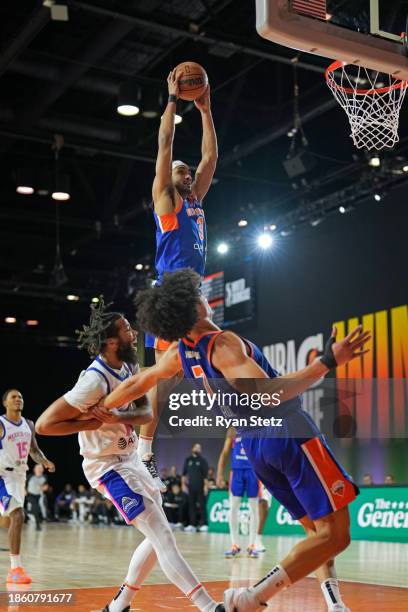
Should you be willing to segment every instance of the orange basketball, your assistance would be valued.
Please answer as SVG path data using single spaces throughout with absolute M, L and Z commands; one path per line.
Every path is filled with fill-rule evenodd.
M 179 80 L 179 97 L 184 100 L 192 101 L 202 96 L 206 89 L 208 84 L 208 77 L 204 68 L 197 63 L 193 62 L 184 62 L 179 64 L 176 68 L 177 71 L 181 72 L 181 76 Z

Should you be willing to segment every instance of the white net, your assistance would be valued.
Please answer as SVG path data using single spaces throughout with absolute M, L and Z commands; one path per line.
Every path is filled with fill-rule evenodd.
M 401 80 L 384 74 L 351 64 L 346 65 L 341 62 L 334 62 L 326 72 L 326 80 L 334 96 L 347 114 L 351 128 L 351 136 L 357 148 L 375 149 L 392 148 L 399 140 L 398 131 L 400 111 L 408 85 L 408 81 Z

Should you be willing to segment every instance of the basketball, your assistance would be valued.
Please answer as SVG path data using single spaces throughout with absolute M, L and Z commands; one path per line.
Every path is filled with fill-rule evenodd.
M 194 62 L 182 62 L 175 69 L 183 73 L 179 81 L 179 97 L 184 100 L 190 101 L 195 100 L 203 95 L 208 85 L 208 77 L 206 72 L 202 66 Z

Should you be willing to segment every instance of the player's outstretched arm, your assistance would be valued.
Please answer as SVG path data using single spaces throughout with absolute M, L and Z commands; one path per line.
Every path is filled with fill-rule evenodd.
M 224 471 L 227 460 L 232 447 L 233 433 L 233 429 L 228 429 L 227 434 L 223 448 L 220 454 L 217 466 L 216 484 L 220 489 L 222 486 L 222 481 L 224 478 Z
M 171 166 L 172 162 L 172 156 L 175 127 L 176 102 L 178 95 L 179 87 L 178 83 L 180 75 L 174 70 L 170 72 L 167 80 L 169 95 L 169 100 L 161 120 L 158 139 L 158 153 L 156 163 L 156 173 L 153 185 L 152 193 L 155 211 L 159 215 L 167 214 L 172 212 L 172 197 L 162 197 L 166 191 L 172 190 L 172 182 L 171 178 L 172 170 Z
M 36 439 L 34 423 L 30 420 L 27 421 L 32 433 L 30 449 L 29 454 L 33 461 L 44 466 L 49 472 L 55 472 L 55 465 L 52 461 L 48 460 L 44 454 L 39 447 Z
M 98 429 L 103 423 L 93 416 L 85 413 L 81 413 L 78 409 L 71 406 L 62 396 L 55 401 L 44 411 L 36 422 L 35 427 L 35 431 L 39 434 L 44 435 L 57 436 L 73 434 L 81 431 Z
M 101 404 L 104 408 L 111 409 L 128 403 L 147 394 L 147 392 L 158 384 L 160 380 L 171 378 L 177 374 L 181 369 L 178 350 L 178 343 L 174 341 L 157 364 L 140 372 L 137 373 L 130 378 L 124 381 L 102 400 Z
M 227 332 L 218 336 L 214 344 L 212 363 L 239 391 L 247 393 L 255 392 L 262 392 L 270 395 L 279 394 L 281 404 L 301 394 L 332 369 L 344 364 L 369 352 L 364 346 L 371 338 L 370 332 L 363 332 L 361 324 L 341 341 L 336 342 L 337 328 L 333 328 L 331 336 L 327 343 L 322 357 L 317 357 L 311 364 L 296 372 L 279 377 L 270 379 L 254 360 L 248 356 L 244 343 L 238 336 L 231 332 Z M 265 379 L 257 385 L 253 383 L 258 379 Z M 242 379 L 251 379 L 251 383 L 245 381 Z
M 203 133 L 202 140 L 202 157 L 196 171 L 195 178 L 192 189 L 194 194 L 199 201 L 202 201 L 209 189 L 215 172 L 218 155 L 217 139 L 211 111 L 210 94 L 210 87 L 208 86 L 206 92 L 199 98 L 194 103 L 201 113 Z

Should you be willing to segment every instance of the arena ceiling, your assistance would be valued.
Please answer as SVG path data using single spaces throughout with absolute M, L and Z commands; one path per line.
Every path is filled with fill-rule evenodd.
M 67 312 L 82 312 L 91 297 L 100 293 L 124 304 L 148 272 L 135 272 L 137 262 L 152 268 L 154 249 L 154 228 L 149 207 L 160 113 L 155 118 L 118 116 L 116 109 L 120 85 L 131 79 L 139 88 L 141 111 L 154 101 L 166 92 L 166 77 L 170 69 L 185 59 L 197 61 L 207 69 L 211 84 L 213 113 L 219 140 L 219 162 L 215 180 L 206 201 L 211 256 L 218 238 L 230 234 L 236 238 L 238 219 L 247 218 L 253 228 L 277 222 L 295 231 L 307 223 L 308 231 L 323 231 L 303 212 L 320 200 L 328 213 L 338 210 L 338 203 L 371 197 L 373 185 L 386 190 L 406 179 L 401 169 L 408 157 L 408 126 L 406 108 L 401 121 L 400 144 L 394 151 L 383 154 L 381 168 L 370 168 L 366 154 L 353 149 L 345 116 L 324 83 L 326 60 L 284 48 L 261 39 L 255 31 L 255 2 L 228 0 L 59 0 L 57 4 L 68 8 L 69 21 L 52 20 L 49 2 L 23 0 L 0 3 L 1 54 L 0 149 L 2 170 L 0 184 L 1 316 L 49 319 L 44 328 L 54 333 L 58 313 L 66 313 L 57 321 L 63 333 L 77 317 Z M 183 122 L 176 127 L 175 156 L 195 165 L 200 160 L 200 115 L 190 103 L 179 103 Z M 311 170 L 291 179 L 281 163 L 287 158 L 293 138 L 287 137 L 294 125 L 294 68 L 299 82 L 299 108 L 307 143 L 296 145 L 307 150 Z M 62 146 L 58 159 L 59 169 L 71 177 L 71 200 L 59 204 L 62 272 L 56 261 L 56 205 L 47 193 L 55 168 L 55 137 Z M 15 192 L 18 169 L 28 169 L 34 175 L 38 192 L 26 197 Z M 81 296 L 78 305 L 66 304 L 67 293 Z

